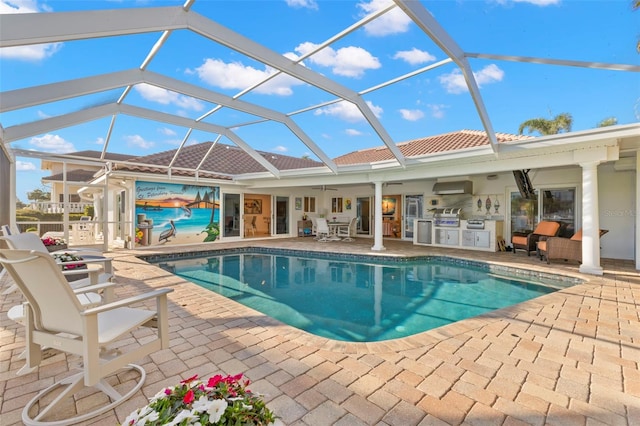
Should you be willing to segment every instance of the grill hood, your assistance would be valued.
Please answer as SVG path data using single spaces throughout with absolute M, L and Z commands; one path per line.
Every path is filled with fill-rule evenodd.
M 436 182 L 433 187 L 433 193 L 436 195 L 467 194 L 473 194 L 473 185 L 472 181 L 466 180 L 464 181 L 440 182 Z

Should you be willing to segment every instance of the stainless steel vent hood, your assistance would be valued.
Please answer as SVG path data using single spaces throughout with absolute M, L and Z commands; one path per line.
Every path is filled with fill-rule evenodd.
M 456 181 L 440 182 L 436 182 L 433 187 L 433 193 L 437 195 L 465 194 L 473 194 L 473 185 L 472 181 L 466 180 L 464 181 Z

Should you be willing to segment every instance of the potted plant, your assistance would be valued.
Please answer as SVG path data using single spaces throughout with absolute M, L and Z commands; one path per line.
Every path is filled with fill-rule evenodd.
M 206 381 L 199 380 L 197 375 L 181 381 L 178 385 L 165 388 L 152 397 L 148 405 L 134 411 L 125 420 L 122 426 L 145 425 L 163 425 L 167 424 L 184 425 L 196 424 L 209 425 L 283 425 L 259 396 L 248 389 L 249 380 L 242 380 L 243 374 L 232 376 L 215 375 Z

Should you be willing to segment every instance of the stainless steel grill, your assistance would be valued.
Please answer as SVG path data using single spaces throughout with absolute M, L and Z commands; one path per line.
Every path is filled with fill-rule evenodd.
M 434 216 L 434 226 L 445 227 L 460 227 L 460 208 L 443 208 L 441 209 L 436 209 Z
M 471 219 L 466 221 L 466 228 L 469 229 L 484 229 L 485 225 L 485 221 L 482 219 Z

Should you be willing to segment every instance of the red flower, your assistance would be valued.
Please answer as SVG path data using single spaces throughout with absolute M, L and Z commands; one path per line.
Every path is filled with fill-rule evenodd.
M 207 387 L 212 388 L 216 387 L 222 380 L 222 376 L 220 375 L 216 375 L 209 378 L 207 385 Z
M 194 400 L 195 399 L 194 392 L 191 388 L 185 395 L 183 399 L 184 404 L 191 404 Z

